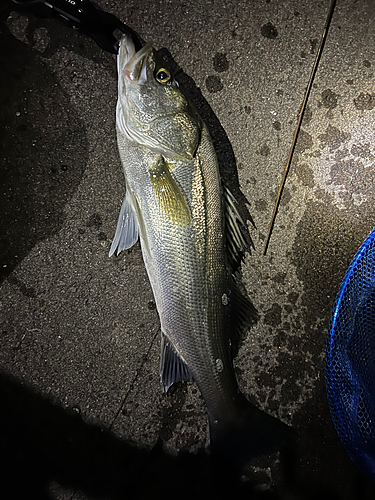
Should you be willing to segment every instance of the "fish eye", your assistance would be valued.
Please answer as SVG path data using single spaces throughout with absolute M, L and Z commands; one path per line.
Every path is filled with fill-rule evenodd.
M 167 82 L 171 81 L 171 74 L 168 70 L 164 68 L 160 68 L 156 73 L 156 77 L 155 75 L 157 81 L 162 84 L 169 83 Z

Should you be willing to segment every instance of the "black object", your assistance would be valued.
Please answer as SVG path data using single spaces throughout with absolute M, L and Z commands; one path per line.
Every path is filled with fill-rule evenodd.
M 91 37 L 103 49 L 116 55 L 118 51 L 118 41 L 113 33 L 116 29 L 131 36 L 137 51 L 142 47 L 142 42 L 136 33 L 129 27 L 124 24 L 114 15 L 98 9 L 89 0 L 12 0 L 13 4 L 20 10 L 25 10 L 39 17 L 52 18 L 68 26 L 73 29 Z

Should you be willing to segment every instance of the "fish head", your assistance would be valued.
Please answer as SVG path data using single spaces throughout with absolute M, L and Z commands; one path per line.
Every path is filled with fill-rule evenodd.
M 116 115 L 116 122 L 118 131 L 137 143 L 174 160 L 189 161 L 193 159 L 199 143 L 202 126 L 201 120 L 192 106 L 180 90 L 170 71 L 165 68 L 151 45 L 146 43 L 137 53 L 130 37 L 126 35 L 121 39 L 118 57 L 118 97 Z

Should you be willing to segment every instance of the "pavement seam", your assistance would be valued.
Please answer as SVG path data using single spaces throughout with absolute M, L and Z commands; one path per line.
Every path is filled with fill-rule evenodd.
M 159 326 L 154 335 L 152 340 L 146 353 L 142 358 L 142 362 L 136 371 L 135 375 L 129 386 L 128 390 L 123 399 L 108 429 L 110 431 L 112 430 L 115 423 L 121 411 L 124 407 L 128 397 L 131 391 L 134 387 L 135 382 L 136 382 L 140 372 L 148 359 L 152 348 L 158 335 L 160 331 Z

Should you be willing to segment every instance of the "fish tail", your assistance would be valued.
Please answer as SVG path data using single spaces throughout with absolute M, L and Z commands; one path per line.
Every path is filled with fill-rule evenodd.
M 262 411 L 247 400 L 244 396 L 240 395 L 238 404 L 231 417 L 221 420 L 215 420 L 209 417 L 210 425 L 210 438 L 211 442 L 210 451 L 213 458 L 217 461 L 230 465 L 239 470 L 249 463 L 253 458 L 279 451 L 292 450 L 295 442 L 296 432 L 290 427 L 278 419 Z

